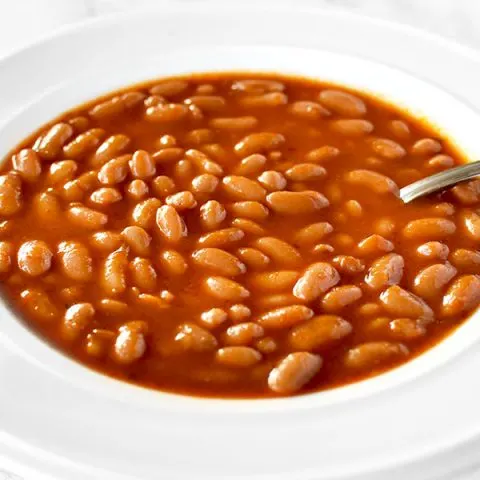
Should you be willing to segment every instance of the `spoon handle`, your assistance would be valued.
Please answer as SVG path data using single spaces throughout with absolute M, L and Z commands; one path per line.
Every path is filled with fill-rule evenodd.
M 404 203 L 409 203 L 417 198 L 443 189 L 447 187 L 480 175 L 480 161 L 476 161 L 441 172 L 425 178 L 404 187 L 400 190 L 399 195 Z

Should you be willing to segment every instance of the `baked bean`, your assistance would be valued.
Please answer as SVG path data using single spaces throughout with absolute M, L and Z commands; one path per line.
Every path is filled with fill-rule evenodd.
M 224 98 L 219 96 L 211 95 L 195 95 L 184 100 L 185 105 L 194 105 L 198 107 L 203 111 L 212 112 L 220 111 L 226 106 L 226 102 Z
M 477 307 L 480 302 L 480 280 L 478 276 L 474 275 L 465 275 L 455 279 L 453 283 L 451 284 L 443 298 L 442 309 L 442 315 L 449 316 L 458 315 L 459 313 L 471 310 Z
M 381 309 L 380 305 L 379 305 L 375 303 L 365 303 L 356 310 L 357 314 L 361 316 L 373 316 L 378 315 L 380 314 L 382 309 Z
M 80 134 L 63 147 L 63 154 L 68 158 L 76 160 L 84 156 L 97 148 L 105 134 L 105 130 L 98 128 L 94 128 Z
M 162 164 L 171 163 L 180 160 L 184 154 L 184 150 L 182 148 L 174 147 L 166 147 L 156 152 L 152 155 L 152 159 L 158 164 Z
M 395 223 L 392 219 L 388 218 L 380 218 L 375 222 L 374 227 L 376 234 L 385 237 L 391 236 L 396 230 L 396 225 Z
M 392 194 L 397 195 L 399 190 L 395 182 L 390 178 L 380 173 L 369 170 L 360 169 L 358 170 L 354 170 L 348 173 L 345 178 L 347 182 L 353 185 L 363 186 L 377 194 Z
M 408 125 L 408 124 L 401 120 L 394 120 L 390 122 L 389 127 L 391 132 L 397 137 L 401 139 L 405 139 L 409 138 L 410 134 L 410 129 Z
M 119 191 L 112 187 L 103 187 L 105 188 L 100 188 L 91 193 L 90 200 L 99 206 L 108 206 L 114 203 L 118 202 L 122 200 L 122 196 Z
M 119 248 L 122 242 L 122 238 L 120 234 L 110 231 L 103 231 L 95 233 L 91 236 L 90 241 L 91 245 L 97 249 L 102 251 L 111 252 Z
M 201 206 L 200 211 L 200 220 L 203 227 L 208 230 L 212 230 L 216 228 L 225 220 L 226 216 L 226 211 L 222 204 L 215 200 L 210 200 Z M 243 236 L 237 232 L 238 239 L 243 238 Z
M 108 298 L 104 298 L 97 304 L 97 308 L 103 313 L 108 315 L 119 316 L 125 315 L 128 311 L 129 307 L 126 303 L 118 300 Z
M 152 228 L 155 222 L 156 217 L 158 209 L 160 208 L 162 203 L 159 199 L 153 198 L 148 198 L 135 206 L 132 212 L 132 219 L 135 224 L 145 229 Z
M 433 318 L 433 314 L 432 310 L 425 301 L 413 294 L 403 289 L 397 285 L 393 285 L 380 294 L 380 300 L 388 313 L 397 317 L 420 318 L 426 321 L 431 321 Z
M 37 180 L 41 172 L 41 166 L 40 161 L 37 154 L 34 150 L 30 149 L 23 149 L 12 157 L 12 165 L 14 170 L 18 172 L 23 179 L 29 182 L 33 182 Z
M 237 166 L 234 171 L 236 175 L 242 176 L 251 175 L 257 173 L 262 170 L 265 165 L 267 161 L 266 156 L 259 154 L 252 154 L 242 160 Z
M 23 243 L 19 248 L 17 257 L 18 265 L 21 271 L 30 276 L 38 276 L 50 270 L 53 256 L 51 250 L 45 242 L 38 240 L 32 240 Z
M 26 309 L 33 318 L 42 322 L 52 321 L 58 317 L 58 310 L 55 305 L 54 305 L 45 291 L 39 288 L 27 288 L 20 293 L 20 300 L 25 309 Z
M 167 104 L 160 104 L 152 106 L 147 108 L 145 113 L 145 117 L 148 121 L 155 122 L 164 123 L 177 122 L 182 120 L 186 118 L 189 112 L 188 107 L 181 104 L 169 103 Z
M 214 328 L 222 324 L 226 321 L 228 317 L 227 313 L 223 309 L 219 308 L 213 308 L 209 310 L 202 313 L 200 317 L 201 322 L 208 328 Z
M 366 135 L 370 133 L 374 130 L 374 125 L 370 122 L 366 120 L 358 119 L 339 119 L 341 120 L 336 120 L 331 123 L 331 128 L 336 132 L 342 135 L 350 137 L 355 137 L 362 136 Z
M 186 210 L 195 208 L 197 206 L 197 202 L 193 194 L 189 191 L 183 191 L 175 194 L 171 195 L 166 198 L 166 203 L 172 207 L 173 207 L 178 211 Z
M 285 143 L 285 139 L 283 135 L 277 133 L 265 132 L 260 133 L 254 133 L 245 137 L 235 145 L 234 150 L 239 156 L 244 157 L 256 153 L 262 153 L 277 149 Z
M 188 160 L 181 160 L 175 165 L 173 175 L 179 183 L 185 183 L 190 182 L 194 175 L 194 166 L 192 162 Z
M 100 285 L 107 294 L 112 296 L 123 293 L 127 289 L 126 276 L 126 271 L 128 264 L 128 254 L 126 250 L 122 248 L 119 248 L 107 256 L 102 267 L 100 281 Z
M 245 235 L 243 231 L 237 228 L 226 228 L 202 235 L 198 240 L 198 244 L 203 247 L 226 247 L 243 239 Z
M 62 160 L 64 161 L 55 162 L 50 165 L 49 172 L 47 175 L 49 185 L 50 184 L 59 184 L 64 183 L 72 179 L 75 175 L 78 169 L 78 166 L 76 162 L 72 160 Z
M 266 337 L 260 339 L 255 342 L 255 348 L 262 353 L 266 355 L 274 352 L 277 350 L 278 346 L 274 339 L 270 337 Z
M 427 162 L 427 166 L 433 169 L 440 170 L 451 168 L 455 165 L 455 161 L 454 160 L 451 156 L 442 154 L 438 154 L 434 156 Z
M 390 160 L 396 160 L 400 159 L 406 155 L 406 151 L 401 145 L 396 142 L 392 140 L 383 138 L 379 138 L 372 142 L 372 147 L 375 153 L 381 157 Z
M 328 117 L 331 113 L 324 107 L 317 102 L 309 101 L 296 101 L 289 106 L 288 111 L 294 116 L 302 119 L 309 120 L 318 120 L 324 117 Z
M 313 213 L 329 205 L 327 198 L 319 192 L 311 191 L 295 192 L 279 191 L 268 194 L 266 198 L 268 205 L 277 213 L 291 215 L 299 215 Z
M 456 249 L 451 256 L 451 261 L 454 266 L 463 271 L 469 273 L 480 273 L 480 252 L 472 250 L 466 249 Z M 448 251 L 447 254 L 448 257 Z
M 258 183 L 246 177 L 238 176 L 227 176 L 223 178 L 223 186 L 225 191 L 234 198 L 240 200 L 261 201 L 265 198 L 266 192 Z
M 394 247 L 393 243 L 379 235 L 375 234 L 360 241 L 357 247 L 357 250 L 359 254 L 364 256 L 376 254 L 383 252 L 388 252 L 392 251 Z
M 146 95 L 140 92 L 129 92 L 120 96 L 116 96 L 103 102 L 98 104 L 89 111 L 89 115 L 97 119 L 101 119 L 119 114 L 130 108 L 132 108 L 140 103 L 145 99 Z
M 165 148 L 174 147 L 178 144 L 174 136 L 167 134 L 161 136 L 158 142 L 158 146 L 161 148 Z
M 156 216 L 156 221 L 159 231 L 168 242 L 174 243 L 178 243 L 182 238 L 187 236 L 187 227 L 184 221 L 175 208 L 169 205 L 165 205 L 158 208 Z
M 229 367 L 250 367 L 260 361 L 262 357 L 258 351 L 250 347 L 240 346 L 231 346 L 219 349 L 216 354 L 216 360 L 220 363 Z
M 321 243 L 316 245 L 312 248 L 312 253 L 317 254 L 333 253 L 335 250 L 333 246 L 328 244 Z
M 357 285 L 343 285 L 338 287 L 335 287 L 324 296 L 321 302 L 322 309 L 326 312 L 337 312 L 345 307 L 350 305 L 358 300 L 363 296 L 362 291 Z
M 321 368 L 323 362 L 321 357 L 307 352 L 296 352 L 288 355 L 271 371 L 268 377 L 268 385 L 271 390 L 280 394 L 291 394 L 299 390 L 311 381 L 314 376 L 318 373 Z
M 76 226 L 90 230 L 96 230 L 100 228 L 106 224 L 108 220 L 107 215 L 89 208 L 77 205 L 70 207 L 67 211 L 67 216 L 68 220 L 76 225 Z
M 409 318 L 399 318 L 389 322 L 389 329 L 393 337 L 398 340 L 403 340 L 407 341 L 416 339 L 425 335 L 426 333 L 426 328 L 419 322 L 417 320 L 413 320 Z
M 98 147 L 93 158 L 92 157 L 91 163 L 93 167 L 100 167 L 109 161 L 123 153 L 130 144 L 130 139 L 125 135 L 121 134 L 117 134 L 109 137 Z
M 349 117 L 359 117 L 365 115 L 367 110 L 364 102 L 359 98 L 349 93 L 343 91 L 331 89 L 325 89 L 319 95 L 319 99 L 322 104 L 330 110 L 341 115 Z
M 476 179 L 471 181 L 465 182 L 455 186 L 450 190 L 451 195 L 453 196 L 455 200 L 466 206 L 472 205 L 480 201 L 480 180 Z
M 434 260 L 438 259 L 439 260 L 446 260 L 449 254 L 449 250 L 448 246 L 440 242 L 436 241 L 430 241 L 432 242 L 427 242 L 421 245 L 417 249 L 417 253 L 423 257 L 427 259 Z
M 424 218 L 422 219 L 410 221 L 403 230 L 404 237 L 408 239 L 432 239 L 430 240 L 442 239 L 451 235 L 456 232 L 456 226 L 453 221 L 441 218 Z
M 161 197 L 165 197 L 175 192 L 176 187 L 174 181 L 170 177 L 166 176 L 158 176 L 152 180 L 151 185 L 154 192 L 157 196 Z
M 159 314 L 159 313 L 163 314 L 164 310 L 170 308 L 170 302 L 161 297 L 156 294 L 144 293 L 139 293 L 138 287 L 132 287 L 132 294 L 137 305 L 140 310 L 146 312 L 150 314 Z
M 236 218 L 232 220 L 231 225 L 233 227 L 238 228 L 244 232 L 245 234 L 249 234 L 257 236 L 265 236 L 266 232 L 260 225 L 252 220 L 243 218 Z
M 285 174 L 288 179 L 292 181 L 306 181 L 320 178 L 325 177 L 327 172 L 324 168 L 319 165 L 311 163 L 302 163 L 293 166 L 286 171 Z
M 457 270 L 451 265 L 447 263 L 445 264 L 437 264 L 431 265 L 421 270 L 416 276 L 413 282 L 413 291 L 419 296 L 425 299 L 429 299 L 434 297 L 439 294 L 456 274 Z
M 172 79 L 170 80 L 165 80 L 151 87 L 149 91 L 151 94 L 164 96 L 169 97 L 181 94 L 185 92 L 188 89 L 189 85 L 187 81 L 176 79 Z
M 115 337 L 115 333 L 109 330 L 103 329 L 94 329 L 86 337 L 85 347 L 86 353 L 90 356 L 95 358 L 99 358 L 105 356 L 113 341 Z
M 192 162 L 205 173 L 211 174 L 217 176 L 223 175 L 223 168 L 217 163 L 213 161 L 204 153 L 198 150 L 190 149 L 185 152 L 185 157 Z
M 270 258 L 259 250 L 252 248 L 239 248 L 236 253 L 239 258 L 251 269 L 262 269 L 266 267 L 270 262 Z
M 76 132 L 81 132 L 85 131 L 88 127 L 90 123 L 89 119 L 84 116 L 76 116 L 76 117 L 69 119 L 67 123 L 73 127 Z
M 374 290 L 381 290 L 388 286 L 399 284 L 402 278 L 405 264 L 403 257 L 395 253 L 391 253 L 381 257 L 372 264 L 365 278 L 365 282 Z
M 58 123 L 53 126 L 44 134 L 38 147 L 37 152 L 41 157 L 48 160 L 52 160 L 60 153 L 63 146 L 73 133 L 73 129 L 71 125 L 64 123 Z
M 73 280 L 81 282 L 86 282 L 91 279 L 93 271 L 93 260 L 86 246 L 79 242 L 75 241 L 63 241 L 58 246 L 58 255 L 62 272 L 64 275 Z
M 276 329 L 287 328 L 305 321 L 313 317 L 314 313 L 313 310 L 303 305 L 296 304 L 298 305 L 291 305 L 274 309 L 269 311 L 258 317 L 257 322 L 263 327 L 269 329 Z
M 480 216 L 472 211 L 465 211 L 460 215 L 460 219 L 463 224 L 466 233 L 472 240 L 476 241 L 480 240 Z
M 13 249 L 13 245 L 9 242 L 4 241 L 0 241 L 0 273 L 6 273 L 10 270 L 12 265 Z
M 169 275 L 176 275 L 174 276 L 182 275 L 187 271 L 188 266 L 182 254 L 174 250 L 166 250 L 162 252 L 160 257 L 161 261 L 163 267 Z
M 333 227 L 330 223 L 326 222 L 319 222 L 307 226 L 299 230 L 294 237 L 294 244 L 302 246 L 307 246 L 312 245 L 322 240 L 326 236 L 333 231 Z
M 212 351 L 217 347 L 218 343 L 214 335 L 202 328 L 194 324 L 183 324 L 178 329 L 175 338 L 175 342 L 185 350 L 190 350 L 196 352 L 201 352 Z
M 235 117 L 227 118 L 229 117 L 217 118 L 211 119 L 209 125 L 213 128 L 221 130 L 234 131 L 249 130 L 254 128 L 258 125 L 258 121 L 255 117 L 251 116 L 244 116 L 240 117 Z
M 442 149 L 442 145 L 439 141 L 429 138 L 425 138 L 419 140 L 415 142 L 411 149 L 411 153 L 415 155 L 420 155 L 424 156 L 433 155 L 439 153 Z
M 131 158 L 131 155 L 124 155 L 108 161 L 101 167 L 98 173 L 98 178 L 99 182 L 105 185 L 114 185 L 123 182 L 127 175 L 128 167 L 128 163 Z
M 365 265 L 363 261 L 359 259 L 352 256 L 340 255 L 333 258 L 332 262 L 335 266 L 337 270 L 343 273 L 347 274 L 352 275 L 363 272 L 365 268 Z
M 452 216 L 455 212 L 455 208 L 451 203 L 445 202 L 443 202 L 436 205 L 432 208 L 432 213 L 435 214 L 442 216 Z
M 288 97 L 282 92 L 271 92 L 258 95 L 246 96 L 238 99 L 238 103 L 243 107 L 247 108 L 251 108 L 274 107 L 284 105 L 288 103 Z
M 284 241 L 273 237 L 263 237 L 254 241 L 253 246 L 267 255 L 275 262 L 279 265 L 288 266 L 296 266 L 301 260 L 301 256 L 299 252 L 296 248 Z
M 301 277 L 296 283 L 293 289 L 293 293 L 297 298 L 311 302 L 334 286 L 340 281 L 340 277 L 336 269 L 329 264 L 324 262 L 319 262 L 311 265 L 306 269 Z
M 375 368 L 385 363 L 397 360 L 409 354 L 408 349 L 403 344 L 386 342 L 368 342 L 352 348 L 348 351 L 344 359 L 344 363 L 348 368 L 357 369 Z
M 95 310 L 92 304 L 88 303 L 78 303 L 71 306 L 66 310 L 61 329 L 62 336 L 68 340 L 71 341 L 75 340 L 86 328 L 92 320 L 95 313 Z
M 124 240 L 136 255 L 148 255 L 150 248 L 151 238 L 149 234 L 142 228 L 137 226 L 128 226 L 120 233 Z
M 146 179 L 154 176 L 156 172 L 155 164 L 149 153 L 144 150 L 137 150 L 133 155 L 129 163 L 130 170 L 133 177 L 141 179 Z
M 0 215 L 7 216 L 13 215 L 19 211 L 22 206 L 22 196 L 21 183 L 19 178 L 7 174 L 7 175 L 0 175 Z
M 321 162 L 335 158 L 340 155 L 340 150 L 337 148 L 332 146 L 326 145 L 313 150 L 306 154 L 305 159 L 306 162 Z
M 38 217 L 46 222 L 52 222 L 61 219 L 62 212 L 60 204 L 58 197 L 53 193 L 49 191 L 38 194 L 34 197 L 32 206 L 34 211 Z
M 246 266 L 235 256 L 223 250 L 216 248 L 202 248 L 204 249 L 197 250 L 192 253 L 192 258 L 195 264 L 201 267 L 212 271 L 217 274 L 227 276 L 234 276 L 242 274 L 246 272 Z
M 259 182 L 269 191 L 277 191 L 285 189 L 287 182 L 285 178 L 282 173 L 275 171 L 264 171 L 258 178 Z
M 192 181 L 192 190 L 196 193 L 213 193 L 216 189 L 219 183 L 219 181 L 217 177 L 211 174 L 202 174 L 195 177 Z
M 289 290 L 294 286 L 300 275 L 298 272 L 289 270 L 282 270 L 278 271 L 262 273 L 257 273 L 251 276 L 252 287 L 253 285 L 257 290 L 278 292 Z
M 241 322 L 245 320 L 251 316 L 251 311 L 246 305 L 240 304 L 235 304 L 230 307 L 228 313 L 229 317 L 231 321 L 236 323 Z
M 242 92 L 248 94 L 260 94 L 270 92 L 280 92 L 284 90 L 285 86 L 280 82 L 274 80 L 260 79 L 249 79 L 247 80 L 238 80 L 234 82 L 231 87 L 232 90 Z
M 128 184 L 126 190 L 126 194 L 131 198 L 135 200 L 140 200 L 147 196 L 149 192 L 149 187 L 145 181 L 139 179 L 135 179 Z
M 155 289 L 157 282 L 157 275 L 155 270 L 150 260 L 145 258 L 136 257 L 130 262 L 129 267 L 133 282 L 134 285 L 141 289 L 145 291 L 152 291 Z
M 219 276 L 213 276 L 207 278 L 204 284 L 207 293 L 221 300 L 237 302 L 250 296 L 250 292 L 239 283 L 227 278 Z
M 114 361 L 120 364 L 125 365 L 131 364 L 141 358 L 145 354 L 147 346 L 143 332 L 137 330 L 137 328 L 133 327 L 129 324 L 126 324 L 119 328 L 118 334 L 115 340 L 112 355 Z
M 306 322 L 296 326 L 289 332 L 288 340 L 290 345 L 297 350 L 304 350 L 309 351 L 321 349 L 335 341 L 339 340 L 348 335 L 352 332 L 352 328 L 351 324 L 339 316 L 331 315 L 321 315 L 312 318 Z

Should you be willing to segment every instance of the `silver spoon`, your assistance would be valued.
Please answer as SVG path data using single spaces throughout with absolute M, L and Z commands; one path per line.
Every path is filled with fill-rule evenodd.
M 476 161 L 464 165 L 452 168 L 430 176 L 415 182 L 400 189 L 399 195 L 404 203 L 408 203 L 420 197 L 436 192 L 445 188 L 470 179 L 480 175 L 480 161 Z

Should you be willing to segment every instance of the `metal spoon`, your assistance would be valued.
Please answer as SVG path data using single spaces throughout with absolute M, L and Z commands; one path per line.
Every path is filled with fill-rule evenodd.
M 404 203 L 408 203 L 420 197 L 436 192 L 445 188 L 475 177 L 480 175 L 480 161 L 476 161 L 467 164 L 449 169 L 417 181 L 400 189 L 399 195 Z

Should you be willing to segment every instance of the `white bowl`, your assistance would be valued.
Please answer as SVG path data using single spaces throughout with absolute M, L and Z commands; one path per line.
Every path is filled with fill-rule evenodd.
M 61 355 L 25 328 L 6 307 L 0 304 L 2 352 L 0 374 L 7 395 L 0 399 L 1 441 L 10 459 L 62 479 L 146 480 L 154 478 L 211 480 L 215 478 L 326 480 L 428 479 L 475 463 L 468 453 L 476 448 L 475 438 L 480 434 L 478 372 L 480 357 L 475 351 L 480 339 L 477 314 L 438 346 L 408 364 L 373 379 L 325 392 L 286 399 L 262 400 L 216 400 L 185 397 L 140 388 L 100 375 Z M 373 93 L 428 119 L 453 140 L 470 158 L 480 158 L 480 117 L 472 107 L 480 106 L 480 96 L 465 77 L 477 75 L 478 60 L 473 54 L 419 33 L 347 15 L 310 9 L 235 7 L 204 3 L 187 7 L 170 3 L 160 12 L 118 16 L 92 21 L 63 31 L 0 62 L 0 100 L 6 104 L 5 123 L 0 129 L 0 156 L 4 154 L 36 128 L 71 107 L 122 86 L 160 76 L 189 72 L 246 70 L 277 72 L 316 77 Z M 462 85 L 451 71 L 462 67 Z M 468 102 L 458 98 L 468 91 Z M 447 55 L 450 68 L 442 69 Z

